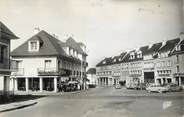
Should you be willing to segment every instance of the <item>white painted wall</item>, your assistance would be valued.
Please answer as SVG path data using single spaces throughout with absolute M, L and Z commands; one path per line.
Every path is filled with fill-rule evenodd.
M 22 61 L 22 68 L 24 68 L 24 76 L 29 76 L 29 77 L 33 76 L 37 76 L 37 72 L 38 68 L 44 68 L 45 60 L 49 60 L 53 61 L 51 63 L 51 68 L 55 68 L 56 70 L 57 66 L 57 58 L 55 57 L 49 57 L 39 58 L 41 57 L 37 58 L 32 58 L 28 57 L 30 58 L 18 58 L 14 59 L 14 58 L 12 59 Z
M 93 75 L 91 74 L 87 74 L 87 77 L 90 81 L 86 83 L 91 84 L 97 84 L 98 83 L 97 78 L 97 77 L 94 73 Z
M 4 90 L 4 76 L 0 76 L 0 91 Z

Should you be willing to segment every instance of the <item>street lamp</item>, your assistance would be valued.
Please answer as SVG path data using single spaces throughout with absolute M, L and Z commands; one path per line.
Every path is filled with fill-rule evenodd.
M 82 67 L 82 55 L 81 58 L 81 82 L 83 86 L 83 77 L 82 70 L 83 72 Z

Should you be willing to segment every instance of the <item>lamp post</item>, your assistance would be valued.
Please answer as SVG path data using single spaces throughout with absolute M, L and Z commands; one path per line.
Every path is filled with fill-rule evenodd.
M 82 67 L 82 55 L 81 58 L 81 82 L 83 86 L 83 77 L 82 70 L 83 72 Z

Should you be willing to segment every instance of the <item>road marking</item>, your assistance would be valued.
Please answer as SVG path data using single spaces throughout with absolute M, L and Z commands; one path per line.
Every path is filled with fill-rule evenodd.
M 164 101 L 163 104 L 163 110 L 164 110 L 170 107 L 171 105 L 172 107 L 172 101 Z

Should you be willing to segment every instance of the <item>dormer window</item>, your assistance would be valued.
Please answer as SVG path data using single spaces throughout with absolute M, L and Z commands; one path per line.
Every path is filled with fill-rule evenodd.
M 177 45 L 176 47 L 176 51 L 180 51 L 181 49 L 180 45 Z
M 139 51 L 137 53 L 137 58 L 142 58 L 142 53 L 143 52 Z
M 103 61 L 103 64 L 106 64 L 106 61 Z
M 130 58 L 131 60 L 135 59 L 135 54 L 133 53 L 130 54 Z
M 29 51 L 31 52 L 35 52 L 39 51 L 39 45 L 40 47 L 39 41 L 29 41 L 28 47 L 29 45 Z

